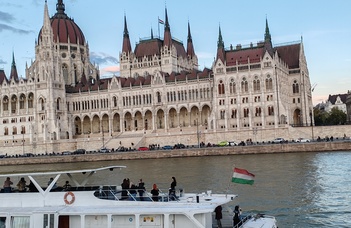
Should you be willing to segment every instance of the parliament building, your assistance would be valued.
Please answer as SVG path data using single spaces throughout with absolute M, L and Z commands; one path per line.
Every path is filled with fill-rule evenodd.
M 45 3 L 43 24 L 35 44 L 35 59 L 26 68 L 24 77 L 18 77 L 14 55 L 10 75 L 0 69 L 0 119 L 2 124 L 0 128 L 0 142 L 3 146 L 0 153 L 9 153 L 8 147 L 18 147 L 17 151 L 36 153 L 80 149 L 95 150 L 105 146 L 116 148 L 120 146 L 146 146 L 150 144 L 171 145 L 176 143 L 193 144 L 223 141 L 241 141 L 250 138 L 255 141 L 266 141 L 285 134 L 295 127 L 313 125 L 313 110 L 310 79 L 304 51 L 303 40 L 273 46 L 267 19 L 263 40 L 256 43 L 226 47 L 219 26 L 217 45 L 217 53 L 211 68 L 198 69 L 198 59 L 194 45 L 196 41 L 192 39 L 190 24 L 186 27 L 188 34 L 186 44 L 172 36 L 171 25 L 166 9 L 165 14 L 163 38 L 152 35 L 146 39 L 141 39 L 132 49 L 126 16 L 124 16 L 124 28 L 120 30 L 123 41 L 119 55 L 120 74 L 109 78 L 101 77 L 98 66 L 90 62 L 89 46 L 82 30 L 65 12 L 65 6 L 62 0 L 57 0 L 56 13 L 50 18 L 47 3 Z

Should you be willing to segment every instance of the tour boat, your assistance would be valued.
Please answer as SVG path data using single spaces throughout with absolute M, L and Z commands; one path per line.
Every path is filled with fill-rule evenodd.
M 113 228 L 117 227 L 130 228 L 146 227 L 151 228 L 208 228 L 217 227 L 217 222 L 214 216 L 215 207 L 221 205 L 223 209 L 222 227 L 233 227 L 232 221 L 233 211 L 229 205 L 237 196 L 233 194 L 214 194 L 211 190 L 201 193 L 187 193 L 178 188 L 175 195 L 170 195 L 166 192 L 160 192 L 157 202 L 150 192 L 145 191 L 142 198 L 130 189 L 124 189 L 120 186 L 107 185 L 91 186 L 87 184 L 90 178 L 98 172 L 106 172 L 120 170 L 126 166 L 110 166 L 99 168 L 78 170 L 1 174 L 0 179 L 5 179 L 9 176 L 12 180 L 23 177 L 30 182 L 30 190 L 19 192 L 16 188 L 12 188 L 10 193 L 5 193 L 3 188 L 0 195 L 0 228 L 36 228 L 40 227 L 49 228 Z M 275 217 L 260 215 L 254 215 L 243 218 L 241 228 L 247 228 L 264 227 L 277 228 Z M 72 186 L 65 189 L 55 186 L 60 177 L 70 181 Z M 53 177 L 52 183 L 42 188 L 43 178 Z

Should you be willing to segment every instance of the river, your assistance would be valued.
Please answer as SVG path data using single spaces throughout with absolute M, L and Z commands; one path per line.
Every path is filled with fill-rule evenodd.
M 149 190 L 154 182 L 162 189 L 168 189 L 173 175 L 177 178 L 178 186 L 182 188 L 187 192 L 204 192 L 208 190 L 215 192 L 224 193 L 228 192 L 238 194 L 237 198 L 233 205 L 239 204 L 244 212 L 258 212 L 276 216 L 280 228 L 289 227 L 307 228 L 322 227 L 351 227 L 351 152 L 333 152 L 305 153 L 300 153 L 240 155 L 176 158 L 95 162 L 55 164 L 49 165 L 32 165 L 0 166 L 0 173 L 8 173 L 10 169 L 19 172 L 29 171 L 83 168 L 106 166 L 111 165 L 126 165 L 127 169 L 122 169 L 117 176 L 115 172 L 102 176 L 97 176 L 89 183 L 94 184 L 105 183 L 106 179 L 112 184 L 120 184 L 125 177 L 137 183 L 141 177 Z M 231 183 L 232 170 L 234 166 L 243 168 L 255 174 L 255 182 L 252 186 Z M 48 180 L 42 180 L 43 184 Z

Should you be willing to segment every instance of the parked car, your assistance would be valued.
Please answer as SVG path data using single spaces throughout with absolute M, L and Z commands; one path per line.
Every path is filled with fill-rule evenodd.
M 222 141 L 218 143 L 218 146 L 228 146 L 228 141 Z
M 78 149 L 74 151 L 73 154 L 85 154 L 86 152 L 86 150 L 84 149 Z
M 114 151 L 120 152 L 123 152 L 128 151 L 128 148 L 121 146 L 119 147 Z
M 105 147 L 102 148 L 98 151 L 101 153 L 108 153 L 111 151 Z
M 175 144 L 174 148 L 177 149 L 184 149 L 185 147 L 185 145 L 180 143 L 176 144 Z
M 310 142 L 310 139 L 302 138 L 298 138 L 296 141 L 296 142 L 305 143 Z
M 232 146 L 238 146 L 238 143 L 233 141 L 231 141 L 227 143 L 229 144 L 227 145 Z
M 60 154 L 65 155 L 71 155 L 73 153 L 70 151 L 64 151 Z
M 138 151 L 148 151 L 150 149 L 147 147 L 140 147 L 139 146 Z
M 285 142 L 284 138 L 277 138 L 272 141 L 274 143 L 284 143 Z
M 166 145 L 161 148 L 164 150 L 172 150 L 173 148 L 174 147 L 170 145 Z

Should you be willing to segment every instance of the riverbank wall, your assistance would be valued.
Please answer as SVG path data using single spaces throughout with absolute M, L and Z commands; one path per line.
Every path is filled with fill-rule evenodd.
M 310 152 L 337 151 L 351 151 L 351 141 L 337 141 L 305 143 L 270 144 L 266 144 L 245 146 L 220 147 L 193 148 L 174 150 L 163 150 L 141 151 L 124 152 L 104 153 L 94 153 L 82 155 L 48 155 L 32 157 L 6 158 L 0 159 L 0 165 L 4 166 L 9 165 L 40 164 L 65 163 L 83 162 L 106 161 L 114 161 L 142 159 L 152 159 L 175 158 L 193 157 L 198 156 L 218 156 L 235 155 L 258 154 L 287 153 Z

